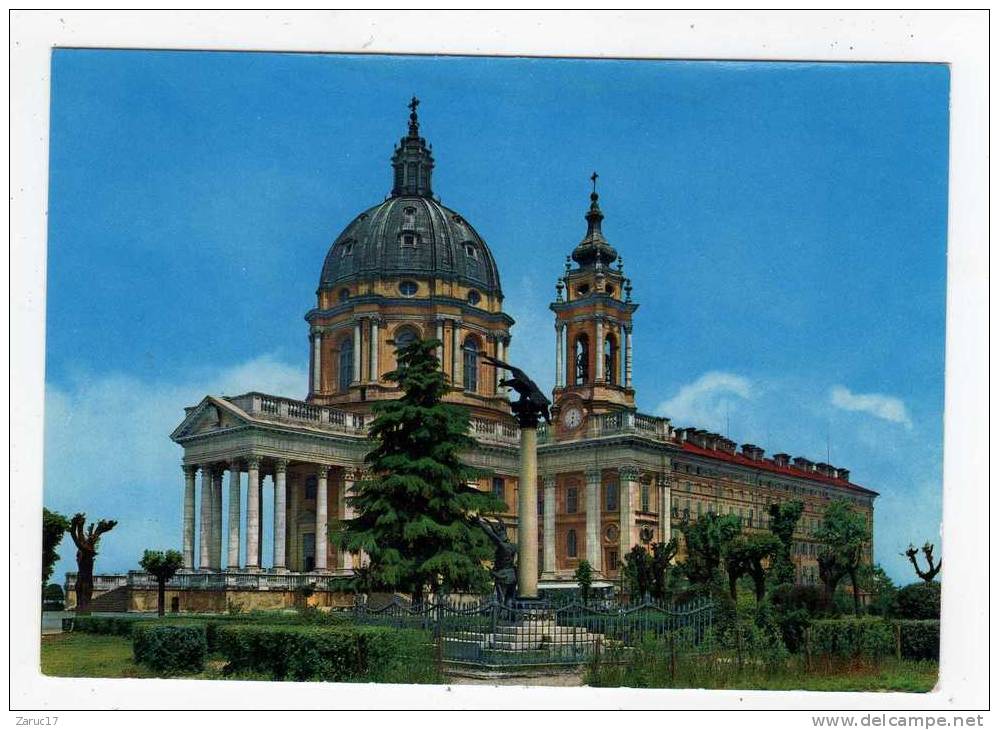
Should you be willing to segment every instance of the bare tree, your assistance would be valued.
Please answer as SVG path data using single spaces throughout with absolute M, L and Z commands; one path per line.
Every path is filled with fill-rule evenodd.
M 77 613 L 88 613 L 93 591 L 93 570 L 98 546 L 101 536 L 115 527 L 118 521 L 113 520 L 100 520 L 96 525 L 92 523 L 85 529 L 86 517 L 85 513 L 76 513 L 70 523 L 69 533 L 77 548 L 77 555 L 78 573 L 75 588 L 77 599 Z
M 918 577 L 928 583 L 932 582 L 940 571 L 942 564 L 942 559 L 934 565 L 934 558 L 933 556 L 934 546 L 927 541 L 921 549 L 926 559 L 929 568 L 924 572 L 920 567 L 917 560 L 918 551 L 911 543 L 904 554 L 912 564 Z

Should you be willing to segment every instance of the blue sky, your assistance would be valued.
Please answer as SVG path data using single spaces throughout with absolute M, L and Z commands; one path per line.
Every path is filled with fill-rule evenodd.
M 144 548 L 179 546 L 182 502 L 181 451 L 167 436 L 189 406 L 206 394 L 255 390 L 305 396 L 308 346 L 304 314 L 312 305 L 324 254 L 348 220 L 389 193 L 392 145 L 405 133 L 408 97 L 419 95 L 422 131 L 435 148 L 435 192 L 476 226 L 498 259 L 508 311 L 517 321 L 510 356 L 551 387 L 555 346 L 533 346 L 553 333 L 548 306 L 566 254 L 583 237 L 590 171 L 599 170 L 605 234 L 623 255 L 639 306 L 635 328 L 635 380 L 640 408 L 765 447 L 849 467 L 854 480 L 877 491 L 875 556 L 897 581 L 913 577 L 900 551 L 910 542 L 940 541 L 947 208 L 948 70 L 929 64 L 792 64 L 452 58 L 61 50 L 53 54 L 47 309 L 45 505 L 121 521 L 105 539 L 98 571 L 133 569 Z M 73 568 L 72 548 L 63 544 L 59 572 Z

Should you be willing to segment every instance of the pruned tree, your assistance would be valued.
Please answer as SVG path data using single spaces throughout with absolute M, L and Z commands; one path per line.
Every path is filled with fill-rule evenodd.
M 803 502 L 796 500 L 771 504 L 768 509 L 770 520 L 770 532 L 781 542 L 781 548 L 774 556 L 770 573 L 774 584 L 793 584 L 795 579 L 795 569 L 791 558 L 794 532 L 802 514 L 804 507 Z
M 178 572 L 183 565 L 183 558 L 180 552 L 175 550 L 161 551 L 145 550 L 139 565 L 147 572 L 154 576 L 157 582 L 158 592 L 157 598 L 158 616 L 165 616 L 165 590 L 167 582 Z
M 43 534 L 42 549 L 42 586 L 43 590 L 51 577 L 55 564 L 61 558 L 56 551 L 69 527 L 69 521 L 63 514 L 43 508 L 42 530 Z
M 668 593 L 668 576 L 674 559 L 678 552 L 678 542 L 676 538 L 672 538 L 666 542 L 652 543 L 651 550 L 652 584 L 650 590 L 652 598 L 657 601 L 665 601 Z
M 932 582 L 936 577 L 940 571 L 942 564 L 942 559 L 935 564 L 933 554 L 934 546 L 927 541 L 921 549 L 925 557 L 928 567 L 925 571 L 920 568 L 917 560 L 918 550 L 911 544 L 903 554 L 907 557 L 913 566 L 918 577 L 927 583 Z
M 819 528 L 812 535 L 824 545 L 820 550 L 820 578 L 823 564 L 822 553 L 826 555 L 826 568 L 832 580 L 839 571 L 850 577 L 853 592 L 854 614 L 860 616 L 860 597 L 859 572 L 869 537 L 866 519 L 851 507 L 850 502 L 841 499 L 832 501 L 827 507 Z
M 837 552 L 828 546 L 821 546 L 817 555 L 818 571 L 820 580 L 823 584 L 825 590 L 827 605 L 832 606 L 835 593 L 838 586 L 847 572 Z
M 96 524 L 92 523 L 85 529 L 86 519 L 85 513 L 76 513 L 71 520 L 69 527 L 69 533 L 77 549 L 77 561 L 78 571 L 75 589 L 77 600 L 77 613 L 83 613 L 88 612 L 93 592 L 93 574 L 95 559 L 98 554 L 97 550 L 102 535 L 112 530 L 118 522 L 114 520 L 99 520 Z
M 757 533 L 749 535 L 740 535 L 732 539 L 725 548 L 723 557 L 729 580 L 729 592 L 734 601 L 737 596 L 737 580 L 744 576 L 748 576 L 753 580 L 755 597 L 758 604 L 763 600 L 766 590 L 767 565 L 773 566 L 774 558 L 782 548 L 782 543 L 774 534 Z
M 646 600 L 649 596 L 653 582 L 653 570 L 652 557 L 647 549 L 641 545 L 634 545 L 628 553 L 623 558 L 622 574 L 627 582 L 629 593 L 634 596 L 640 601 Z
M 427 590 L 434 594 L 449 591 L 485 592 L 489 584 L 488 562 L 495 557 L 493 546 L 480 524 L 479 516 L 503 512 L 506 505 L 490 493 L 469 485 L 484 474 L 464 464 L 460 456 L 478 446 L 469 433 L 470 417 L 467 409 L 441 401 L 448 387 L 436 356 L 438 340 L 417 340 L 397 351 L 397 368 L 385 376 L 400 385 L 403 395 L 398 399 L 376 403 L 370 437 L 376 446 L 364 457 L 372 476 L 356 483 L 355 494 L 346 497 L 358 516 L 341 521 L 330 537 L 339 549 L 369 554 L 369 583 L 384 589 L 408 591 L 415 605 L 422 604 Z
M 720 589 L 721 583 L 720 568 L 723 554 L 727 544 L 741 533 L 741 520 L 735 515 L 723 516 L 710 512 L 691 522 L 687 517 L 681 522 L 680 529 L 685 539 L 687 555 L 683 565 L 683 571 L 691 583 L 709 589 Z

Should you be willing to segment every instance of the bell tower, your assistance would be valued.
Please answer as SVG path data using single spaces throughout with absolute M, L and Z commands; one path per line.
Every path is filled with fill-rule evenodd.
M 549 306 L 555 314 L 556 346 L 556 381 L 553 393 L 553 417 L 555 433 L 559 438 L 570 438 L 585 433 L 586 422 L 592 416 L 610 412 L 636 409 L 632 384 L 631 345 L 632 317 L 638 305 L 631 300 L 631 281 L 625 276 L 623 261 L 602 233 L 603 216 L 596 187 L 598 175 L 595 171 L 591 177 L 593 186 L 590 207 L 586 214 L 587 232 L 582 240 L 567 258 L 563 275 L 556 284 L 556 300 Z

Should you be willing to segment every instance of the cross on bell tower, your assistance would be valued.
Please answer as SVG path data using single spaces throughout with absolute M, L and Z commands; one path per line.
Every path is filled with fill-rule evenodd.
M 635 409 L 634 393 L 631 376 L 631 346 L 632 316 L 638 305 L 631 301 L 631 284 L 624 271 L 623 260 L 602 233 L 603 212 L 600 207 L 597 189 L 598 174 L 595 170 L 589 178 L 592 185 L 589 208 L 586 213 L 587 229 L 586 234 L 567 259 L 565 271 L 556 284 L 556 301 L 549 306 L 555 314 L 556 344 L 556 382 L 553 394 L 553 416 L 556 420 L 556 436 L 573 437 L 580 432 L 589 415 Z

